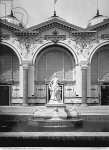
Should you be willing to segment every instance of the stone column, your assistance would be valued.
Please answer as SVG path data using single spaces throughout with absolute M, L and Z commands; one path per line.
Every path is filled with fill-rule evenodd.
M 77 96 L 82 97 L 82 74 L 81 67 L 82 66 L 78 65 L 76 67 L 76 95 L 79 95 Z
M 34 74 L 35 70 L 34 72 L 35 68 L 34 65 L 30 65 L 29 67 L 28 74 L 28 85 L 29 83 L 28 90 L 28 96 L 31 97 L 35 95 L 35 86 L 34 81 L 35 81 L 34 77 L 36 76 Z
M 24 64 L 26 65 L 23 65 L 23 104 L 25 107 L 28 103 L 28 64 Z
M 82 75 L 82 105 L 87 105 L 87 64 L 84 62 L 80 63 L 83 65 L 81 65 Z
M 89 63 L 87 70 L 87 96 L 90 97 L 91 97 L 91 65 Z

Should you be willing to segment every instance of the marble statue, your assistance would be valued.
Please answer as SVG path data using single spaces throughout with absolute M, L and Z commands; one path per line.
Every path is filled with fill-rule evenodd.
M 52 78 L 52 79 L 49 84 L 50 96 L 50 101 L 48 102 L 56 103 L 60 103 L 61 101 L 61 87 L 59 85 L 59 81 L 57 77 L 56 77 Z

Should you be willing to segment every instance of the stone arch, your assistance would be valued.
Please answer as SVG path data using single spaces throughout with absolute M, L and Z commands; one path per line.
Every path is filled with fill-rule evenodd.
M 92 59 L 94 55 L 101 47 L 106 45 L 109 44 L 109 41 L 105 41 L 99 44 L 94 47 L 92 52 L 91 53 L 89 57 L 89 61 L 88 61 L 90 65 L 92 60 Z
M 108 48 L 109 50 L 109 41 L 104 41 L 103 43 L 103 41 L 97 45 L 93 48 L 93 50 L 90 55 L 89 59 L 90 69 L 90 79 L 91 89 L 95 89 L 91 91 L 91 96 L 94 97 L 98 97 L 98 103 L 100 103 L 102 105 L 109 105 L 108 96 L 107 92 L 106 94 L 103 88 L 105 87 L 102 88 L 102 85 L 106 84 L 107 86 L 109 78 L 108 72 L 109 68 L 109 60 L 108 62 L 109 53 Z M 103 92 L 105 93 L 105 97 L 103 96 Z M 108 85 L 106 90 L 109 91 L 108 87 Z
M 43 81 L 48 80 L 49 82 L 51 78 L 56 74 L 60 81 L 74 81 L 75 75 L 75 71 L 76 63 L 74 56 L 66 47 L 58 44 L 54 44 L 47 46 L 42 49 L 37 55 L 34 65 L 36 69 L 35 70 L 35 80 L 38 81 Z
M 49 41 L 49 42 L 44 43 L 38 46 L 35 52 L 35 47 L 34 50 L 33 56 L 32 63 L 34 67 L 33 71 L 33 75 L 34 87 L 33 86 L 34 91 L 34 95 L 38 95 L 38 97 L 37 99 L 39 99 L 39 97 L 43 95 L 46 99 L 41 98 L 41 100 L 40 102 L 46 103 L 49 99 L 49 93 L 50 95 L 48 88 L 48 84 L 51 79 L 56 72 L 56 76 L 59 78 L 60 82 L 62 81 L 63 85 L 65 81 L 65 89 L 70 88 L 71 86 L 72 90 L 68 92 L 70 92 L 74 94 L 75 96 L 75 91 L 76 81 L 75 83 L 76 76 L 75 78 L 76 71 L 76 67 L 79 61 L 78 62 L 78 57 L 76 53 L 73 48 L 68 45 L 68 44 L 63 42 L 59 42 L 55 44 L 55 43 Z M 52 67 L 53 64 L 56 65 L 57 66 L 58 62 L 61 62 L 60 63 L 59 67 L 55 68 L 54 70 L 50 71 L 46 74 L 43 73 L 44 68 L 42 67 L 41 66 L 42 70 L 42 76 L 38 76 L 40 75 L 40 71 L 37 67 L 38 62 L 40 64 L 42 57 L 44 58 L 42 62 L 42 66 L 44 66 L 43 65 L 46 59 L 44 59 L 50 56 L 52 61 L 53 56 L 52 54 L 54 54 L 55 50 L 54 46 L 60 47 L 59 52 L 59 53 L 58 52 L 58 48 L 56 50 L 56 55 L 54 55 L 57 60 L 62 56 L 65 60 L 69 60 L 65 67 L 62 68 L 60 67 L 61 65 L 64 66 L 62 60 L 64 60 L 64 59 L 60 60 L 60 61 L 57 61 L 57 64 L 54 63 L 54 60 L 53 62 L 51 65 Z M 67 93 L 62 92 L 63 98 L 63 100 Z M 54 53 L 49 53 L 50 48 L 51 46 L 51 52 L 53 52 Z M 64 87 L 62 84 L 62 91 L 64 90 L 63 87 Z M 64 57 L 64 54 L 69 54 Z M 69 68 L 70 66 L 72 69 L 72 73 L 71 70 Z M 58 55 L 60 57 L 57 57 L 56 58 L 57 53 Z M 71 64 L 68 67 L 67 66 L 67 64 Z M 46 76 L 44 79 L 43 74 Z M 66 59 L 69 58 L 69 57 L 70 55 L 70 59 Z M 63 54 L 61 55 L 60 55 L 60 53 Z M 70 70 L 69 71 L 69 72 L 66 71 Z M 39 75 L 38 73 L 39 70 Z M 63 71 L 64 73 L 61 72 Z M 48 56 L 47 54 L 48 52 Z M 51 68 L 50 66 L 50 70 Z M 67 67 L 67 69 L 65 68 Z M 49 68 L 48 66 L 47 67 Z M 72 68 L 73 67 L 75 68 Z
M 19 95 L 20 90 L 18 91 L 15 90 L 17 89 L 21 89 L 19 88 L 20 84 L 20 65 L 22 64 L 22 60 L 20 55 L 17 49 L 18 48 L 16 48 L 10 43 L 2 41 L 3 42 L 0 42 L 1 49 L 0 58 L 0 91 L 2 94 L 0 96 L 0 101 L 1 99 L 0 104 L 1 106 L 5 105 L 9 105 L 13 103 L 14 103 L 13 101 L 13 97 L 18 97 Z M 16 101 L 14 102 L 16 103 Z
M 66 44 L 62 42 L 59 42 L 55 45 L 61 46 L 65 48 L 71 53 L 75 60 L 75 63 L 77 66 L 78 62 L 78 58 L 75 52 L 71 47 Z M 38 48 L 36 52 L 34 53 L 32 61 L 32 64 L 35 64 L 35 60 L 36 60 L 38 54 L 45 48 L 49 46 L 51 46 L 55 44 L 51 42 L 47 42 L 49 43 L 46 43 Z
M 19 65 L 20 65 L 22 64 L 22 60 L 21 56 L 16 48 L 11 44 L 7 42 L 1 41 L 3 42 L 0 42 L 1 45 L 4 45 L 12 49 L 12 51 L 14 51 L 17 56 L 19 61 Z

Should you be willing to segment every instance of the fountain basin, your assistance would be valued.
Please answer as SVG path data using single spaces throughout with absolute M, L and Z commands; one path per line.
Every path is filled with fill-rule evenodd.
M 82 120 L 78 115 L 77 111 L 73 109 L 74 117 L 71 117 L 69 110 L 66 107 L 66 105 L 59 103 L 57 104 L 48 104 L 46 105 L 46 109 L 43 111 L 42 112 L 44 115 L 46 111 L 46 115 L 47 113 L 46 117 L 40 117 L 40 120 L 38 115 L 41 110 L 38 111 L 38 109 L 34 114 L 32 121 L 31 119 L 30 125 L 38 126 L 41 127 L 54 128 L 54 127 L 58 128 L 65 127 L 65 128 L 76 127 L 82 126 L 83 122 L 83 118 Z
M 78 118 L 75 118 L 71 119 L 67 119 L 65 120 L 61 119 L 57 120 L 49 119 L 44 119 L 36 120 L 38 119 L 33 120 L 32 119 L 30 123 L 32 126 L 47 127 L 47 128 L 51 127 L 49 128 L 53 127 L 54 129 L 54 127 L 58 128 L 65 127 L 81 127 L 83 124 L 83 120 Z

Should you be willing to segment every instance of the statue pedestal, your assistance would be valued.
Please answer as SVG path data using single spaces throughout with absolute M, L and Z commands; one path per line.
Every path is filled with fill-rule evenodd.
M 48 110 L 51 110 L 51 120 L 60 120 L 58 119 L 62 120 L 60 119 L 66 119 L 67 118 L 67 114 L 65 110 L 66 106 L 65 104 L 57 102 L 58 103 L 48 103 L 46 106 Z
M 63 102 L 62 101 L 58 102 L 60 101 L 54 100 L 51 99 L 48 103 L 47 105 L 60 105 L 61 104 L 62 106 Z

